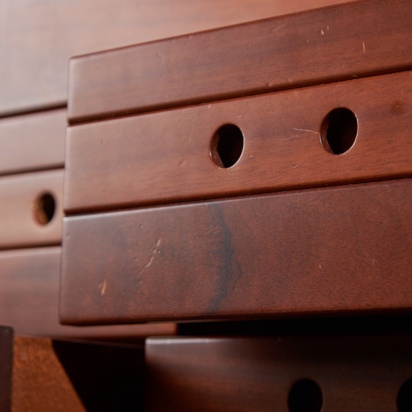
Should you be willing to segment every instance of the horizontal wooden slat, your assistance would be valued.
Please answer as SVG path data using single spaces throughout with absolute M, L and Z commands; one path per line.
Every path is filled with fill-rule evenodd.
M 66 161 L 65 211 L 69 213 L 87 210 L 113 209 L 126 206 L 154 204 L 193 199 L 199 199 L 340 183 L 410 176 L 412 171 L 412 142 L 409 131 L 412 120 L 412 72 L 389 75 L 224 102 L 72 127 L 68 131 Z M 354 146 L 344 154 L 334 156 L 324 148 L 320 141 L 323 120 L 332 109 L 346 107 L 352 111 L 358 122 L 358 132 Z M 212 159 L 210 154 L 213 135 L 220 126 L 228 123 L 236 125 L 243 131 L 244 149 L 239 161 L 231 168 L 221 168 Z
M 13 176 L 0 177 L 0 249 L 27 246 L 61 244 L 63 178 L 64 170 L 42 172 L 24 174 Z
M 287 2 L 280 0 L 210 0 L 206 1 L 174 0 L 171 4 L 170 0 L 138 0 L 122 0 L 121 5 L 115 0 L 75 0 L 43 1 L 22 0 L 0 2 L 0 22 L 2 41 L 0 52 L 0 116 L 18 112 L 65 104 L 67 100 L 67 66 L 70 56 L 147 41 L 273 16 L 346 1 L 347 0 L 298 0 Z
M 48 112 L 9 118 L 0 120 L 0 174 L 9 174 L 44 169 L 56 168 L 64 166 L 64 155 L 66 119 L 66 110 L 57 110 Z
M 158 320 L 283 316 L 307 314 L 403 310 L 412 308 L 411 258 L 412 238 L 412 180 L 406 179 L 397 181 L 311 190 L 184 205 L 65 218 L 64 230 L 60 311 L 61 319 L 68 324 L 102 324 Z
M 61 252 L 60 247 L 52 247 L 10 251 L 0 251 L 0 325 L 7 325 L 12 326 L 18 335 L 44 336 L 57 338 L 98 339 L 112 340 L 139 339 L 152 335 L 170 335 L 176 332 L 174 324 L 161 324 L 82 328 L 59 325 L 58 312 L 60 261 Z
M 370 412 L 404 412 L 412 409 L 410 393 L 412 373 L 412 363 L 410 353 L 411 335 L 324 336 L 309 336 L 278 337 L 273 339 L 223 338 L 149 339 L 146 344 L 146 360 L 148 375 L 146 394 L 146 411 L 192 411 L 207 412 L 224 410 L 242 412 L 260 411 L 293 412 L 299 411 Z M 292 391 L 295 384 L 304 379 L 310 379 L 318 385 L 319 392 L 309 384 L 298 386 Z M 401 388 L 405 382 L 409 382 L 402 393 Z
M 365 0 L 289 16 L 278 17 L 257 22 L 145 44 L 75 58 L 70 61 L 68 115 L 72 123 L 121 115 L 248 95 L 299 86 L 352 78 L 391 71 L 397 71 L 412 67 L 412 40 L 411 31 L 412 5 L 409 0 Z

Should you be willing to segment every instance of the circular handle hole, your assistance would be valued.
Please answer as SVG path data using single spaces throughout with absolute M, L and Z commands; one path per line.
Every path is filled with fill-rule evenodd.
M 321 141 L 323 146 L 327 151 L 336 155 L 342 154 L 346 152 L 354 145 L 358 131 L 358 122 L 354 113 L 350 110 L 346 108 L 338 108 L 331 111 L 325 118 L 322 123 L 321 130 Z
M 399 390 L 397 398 L 397 408 L 398 412 L 408 412 L 412 411 L 412 379 L 407 379 L 409 380 L 405 381 Z
M 244 145 L 244 138 L 241 129 L 235 125 L 231 124 L 225 124 L 216 131 L 212 139 L 211 146 L 211 155 L 215 163 L 222 168 L 229 168 L 236 164 L 242 154 Z
M 44 225 L 48 224 L 53 218 L 55 214 L 56 210 L 56 203 L 55 199 L 53 195 L 49 193 L 44 193 L 37 198 L 35 202 L 34 209 L 34 215 L 35 219 L 39 224 Z
M 292 412 L 320 412 L 322 408 L 323 402 L 323 397 L 321 389 L 319 385 L 314 381 L 310 379 L 303 379 L 296 382 L 292 387 L 289 393 L 288 401 L 289 411 Z

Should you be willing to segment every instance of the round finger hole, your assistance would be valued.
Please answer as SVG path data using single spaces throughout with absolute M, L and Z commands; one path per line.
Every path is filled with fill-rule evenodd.
M 354 145 L 358 131 L 358 122 L 354 113 L 350 110 L 346 108 L 338 108 L 331 111 L 325 118 L 322 123 L 321 130 L 321 141 L 324 148 L 329 152 L 338 155 L 345 153 Z
M 45 225 L 52 221 L 56 211 L 56 203 L 55 199 L 53 195 L 49 193 L 44 193 L 37 198 L 35 202 L 34 209 L 34 213 L 35 219 L 40 225 Z
M 404 382 L 400 389 L 398 393 L 397 400 L 397 408 L 398 412 L 408 412 L 412 411 L 412 379 L 408 379 L 408 380 Z
M 216 131 L 212 139 L 211 146 L 211 155 L 215 163 L 222 168 L 229 168 L 236 164 L 240 158 L 243 151 L 244 143 L 244 138 L 241 129 L 235 125 L 231 124 L 225 124 Z
M 303 379 L 296 382 L 292 387 L 289 393 L 288 401 L 289 411 L 292 412 L 320 412 L 322 408 L 323 400 L 322 392 L 320 386 L 314 381 L 310 379 Z

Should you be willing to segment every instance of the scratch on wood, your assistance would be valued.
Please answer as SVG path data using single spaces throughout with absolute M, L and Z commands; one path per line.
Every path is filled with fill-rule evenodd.
M 138 272 L 136 276 L 140 276 L 143 272 L 145 270 L 151 266 L 155 258 L 156 252 L 158 254 L 161 243 L 161 239 L 158 239 L 156 244 L 149 259 L 149 260 L 143 268 Z
M 364 55 L 366 48 L 365 43 L 366 42 L 362 41 L 363 53 Z
M 320 136 L 320 132 L 315 131 L 306 129 L 293 128 L 293 130 L 297 131 L 306 132 L 313 133 L 319 136 Z
M 241 107 L 240 114 L 239 113 L 238 118 L 242 118 L 242 117 L 244 114 L 246 109 L 245 104 L 245 102 L 242 103 L 242 109 Z
M 103 296 L 105 294 L 107 286 L 107 284 L 106 280 L 102 280 L 104 281 L 99 284 L 99 288 L 101 289 L 101 296 Z
M 283 27 L 287 24 L 287 22 L 283 22 L 285 23 L 280 24 L 276 27 L 273 29 L 272 28 L 272 33 L 273 33 L 277 31 Z

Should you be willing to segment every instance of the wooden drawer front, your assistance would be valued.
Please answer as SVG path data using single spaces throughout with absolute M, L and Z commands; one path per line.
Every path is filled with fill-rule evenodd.
M 12 248 L 25 246 L 48 245 L 61 244 L 62 216 L 62 203 L 64 170 L 51 171 L 10 176 L 0 177 L 0 248 Z
M 345 182 L 377 180 L 412 175 L 412 141 L 409 130 L 412 123 L 412 72 L 389 75 L 207 105 L 73 127 L 68 129 L 65 196 L 65 210 L 69 213 L 87 210 L 115 209 L 125 206 L 155 204 L 192 199 L 198 199 L 335 184 Z M 221 141 L 230 143 L 220 148 L 213 135 L 224 124 L 237 125 L 243 133 L 244 146 L 239 160 L 231 167 L 224 168 L 212 159 L 211 152 L 222 153 L 222 158 L 239 153 L 236 138 L 231 132 L 222 131 Z M 342 154 L 337 155 L 328 150 L 327 143 L 321 144 L 322 135 L 328 136 L 337 153 L 342 152 L 338 144 L 355 137 L 354 145 Z M 337 108 L 348 108 L 332 112 L 337 114 L 329 123 L 329 129 L 325 128 L 324 117 Z M 328 135 L 321 130 L 330 130 Z
M 184 411 L 291 412 L 303 411 L 320 412 L 404 412 L 412 409 L 410 390 L 412 383 L 412 363 L 410 352 L 412 340 L 410 335 L 370 336 L 298 336 L 260 339 L 246 338 L 203 338 L 149 339 L 146 344 L 146 361 L 148 376 L 146 387 L 146 411 Z
M 259 317 L 271 315 L 376 311 L 388 311 L 412 307 L 411 259 L 412 241 L 411 219 L 412 215 L 412 181 L 406 180 L 329 188 L 167 207 L 65 218 L 64 229 L 61 292 L 61 319 L 67 323 L 113 323 L 177 319 Z
M 412 67 L 412 38 L 411 33 L 412 5 L 409 0 L 367 0 L 244 24 L 236 26 L 93 54 L 72 59 L 70 63 L 68 114 L 69 122 L 77 122 L 198 103 L 339 80 L 397 71 Z

